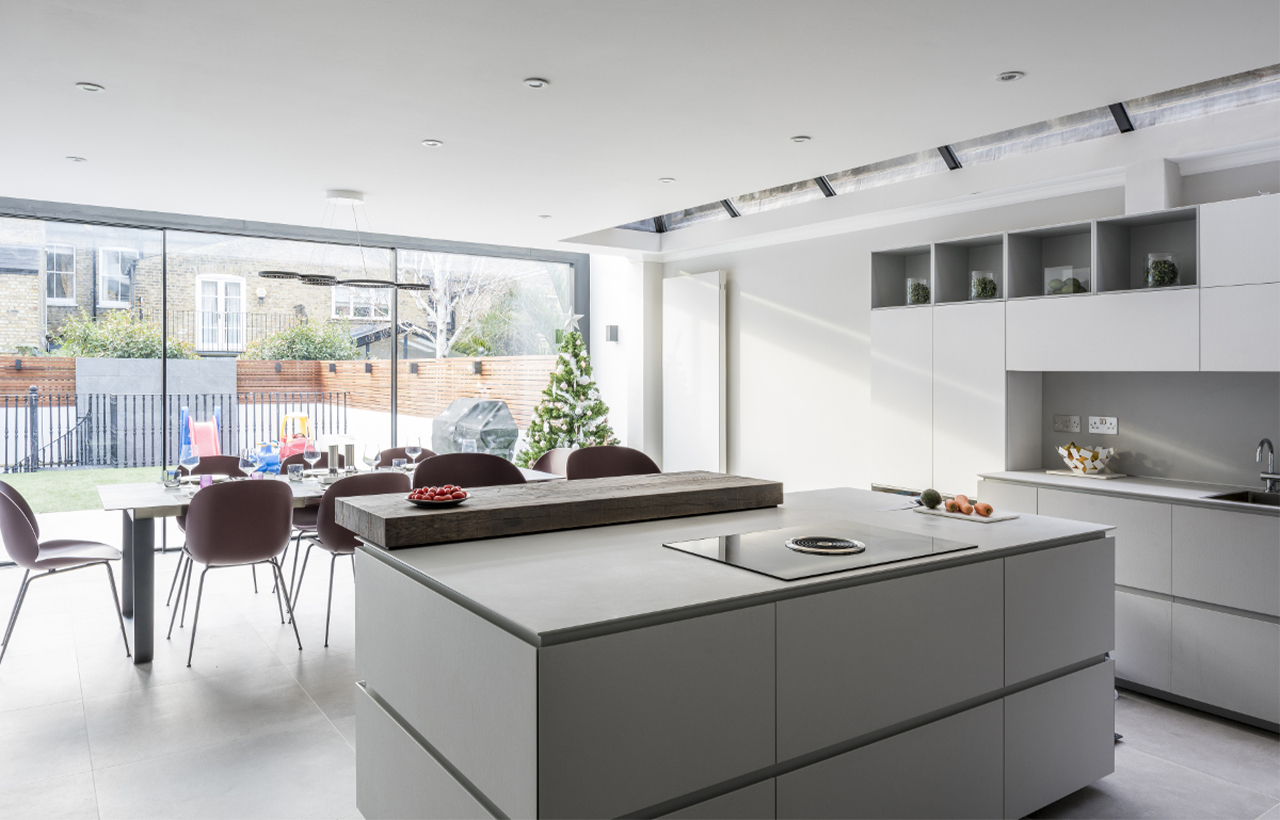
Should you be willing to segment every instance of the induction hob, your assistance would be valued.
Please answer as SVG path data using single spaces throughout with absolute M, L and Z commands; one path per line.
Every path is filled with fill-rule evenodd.
M 831 521 L 811 525 L 669 543 L 663 546 L 787 581 L 908 560 L 920 557 L 976 548 L 976 544 L 949 540 L 846 521 Z

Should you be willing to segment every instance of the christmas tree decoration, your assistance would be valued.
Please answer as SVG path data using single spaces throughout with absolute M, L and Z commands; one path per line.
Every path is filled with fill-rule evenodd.
M 529 467 L 546 452 L 557 447 L 572 448 L 606 445 L 615 445 L 619 443 L 608 423 L 608 407 L 602 400 L 592 376 L 592 369 L 581 332 L 572 331 L 565 334 L 549 381 L 528 428 L 526 447 L 516 459 L 516 465 Z

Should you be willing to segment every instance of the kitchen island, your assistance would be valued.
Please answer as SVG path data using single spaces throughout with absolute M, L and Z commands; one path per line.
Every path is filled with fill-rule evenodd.
M 387 551 L 369 540 L 357 554 L 358 806 L 367 817 L 607 817 L 1022 816 L 1114 771 L 1112 669 L 1114 546 L 1104 526 L 1035 516 L 985 525 L 922 515 L 900 508 L 903 498 L 848 488 L 788 494 L 782 507 Z M 898 562 L 787 581 L 662 546 L 666 542 L 842 521 L 964 543 L 970 548 Z

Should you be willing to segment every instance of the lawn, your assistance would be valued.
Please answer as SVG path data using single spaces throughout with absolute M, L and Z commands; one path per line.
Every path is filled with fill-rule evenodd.
M 101 503 L 96 489 L 97 485 L 159 481 L 161 472 L 160 467 L 142 467 L 138 468 L 68 469 L 52 469 L 35 472 L 5 474 L 0 479 L 17 489 L 26 499 L 35 513 L 44 513 L 80 510 L 101 510 Z

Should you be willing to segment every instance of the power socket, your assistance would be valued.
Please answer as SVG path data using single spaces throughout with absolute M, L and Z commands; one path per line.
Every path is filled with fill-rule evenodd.
M 1059 415 L 1055 414 L 1053 417 L 1053 432 L 1072 433 L 1079 433 L 1081 429 L 1080 424 L 1080 416 L 1076 415 Z
M 1118 421 L 1117 417 L 1101 417 L 1089 416 L 1089 432 L 1094 434 L 1105 435 L 1118 435 Z

